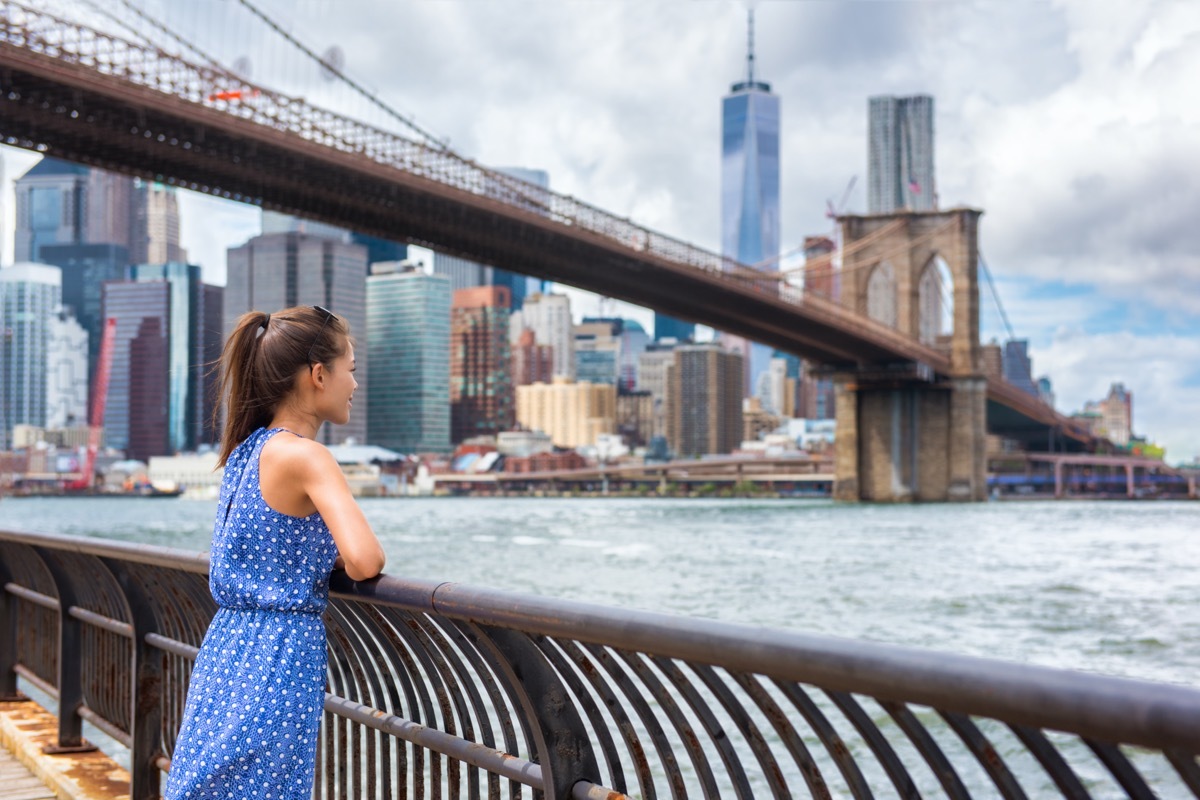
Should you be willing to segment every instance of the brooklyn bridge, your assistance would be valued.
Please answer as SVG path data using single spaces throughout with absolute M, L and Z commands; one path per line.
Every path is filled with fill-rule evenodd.
M 493 264 L 506 264 L 530 275 L 603 294 L 771 346 L 824 366 L 835 381 L 838 449 L 834 496 L 849 500 L 982 500 L 986 493 L 987 434 L 1002 435 L 1030 451 L 1094 451 L 1098 443 L 1087 431 L 1031 395 L 983 372 L 979 335 L 979 209 L 966 208 L 924 213 L 838 217 L 842 244 L 836 259 L 809 264 L 803 287 L 789 273 L 756 270 L 581 201 L 488 169 L 442 146 L 367 125 L 250 82 L 215 63 L 185 59 L 147 41 L 128 39 L 12 1 L 0 3 L 0 135 L 5 143 L 76 162 L 284 212 Z M 940 264 L 948 268 L 953 325 L 948 336 L 930 337 L 925 277 Z M 888 325 L 867 312 L 882 302 L 891 308 Z

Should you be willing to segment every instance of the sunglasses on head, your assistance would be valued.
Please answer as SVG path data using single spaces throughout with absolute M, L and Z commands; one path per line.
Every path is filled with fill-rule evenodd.
M 311 306 L 316 311 L 322 314 L 324 318 L 322 324 L 313 340 L 308 350 L 307 356 L 307 360 L 310 366 L 314 364 L 312 357 L 312 353 L 313 349 L 320 339 L 321 335 L 328 324 L 335 316 L 331 311 L 321 306 Z

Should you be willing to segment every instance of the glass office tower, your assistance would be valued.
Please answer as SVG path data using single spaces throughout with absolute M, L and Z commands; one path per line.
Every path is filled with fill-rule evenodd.
M 395 262 L 380 262 L 373 266 L 374 273 L 367 279 L 367 316 L 366 343 L 368 358 L 378 368 L 368 390 L 367 440 L 372 444 L 405 453 L 450 453 L 450 345 L 451 281 L 447 276 L 426 274 Z
M 22 263 L 0 269 L 0 447 L 7 449 L 11 446 L 13 425 L 24 424 L 41 427 L 46 424 L 48 406 L 46 368 L 51 339 L 51 324 L 61 303 L 61 271 L 54 267 L 33 263 Z
M 771 93 L 770 85 L 754 79 L 753 14 L 751 10 L 747 80 L 734 84 L 729 95 L 722 99 L 722 192 L 721 215 L 722 254 L 744 264 L 777 271 L 780 242 L 780 99 Z M 726 335 L 721 338 L 726 346 L 743 354 L 746 366 L 745 392 L 749 394 L 759 375 L 768 368 L 772 353 L 772 348 Z

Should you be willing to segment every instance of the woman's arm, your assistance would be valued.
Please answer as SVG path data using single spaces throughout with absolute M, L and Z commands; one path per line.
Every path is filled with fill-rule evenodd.
M 301 485 L 330 530 L 347 573 L 355 581 L 365 580 L 378 576 L 385 564 L 385 555 L 379 542 L 353 496 L 342 471 L 331 453 L 319 443 L 307 442 L 305 457 L 301 459 Z

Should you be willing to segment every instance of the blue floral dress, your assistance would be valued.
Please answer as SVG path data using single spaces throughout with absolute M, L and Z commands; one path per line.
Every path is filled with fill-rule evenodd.
M 263 444 L 283 429 L 256 430 L 230 454 L 224 473 L 210 559 L 210 589 L 219 608 L 205 636 L 191 676 L 181 730 L 173 754 L 165 796 L 167 800 L 214 799 L 310 800 L 313 787 L 316 745 L 326 682 L 326 636 L 322 614 L 327 604 L 329 575 L 338 553 L 330 532 L 318 513 L 300 519 L 272 510 L 260 494 L 259 463 Z

